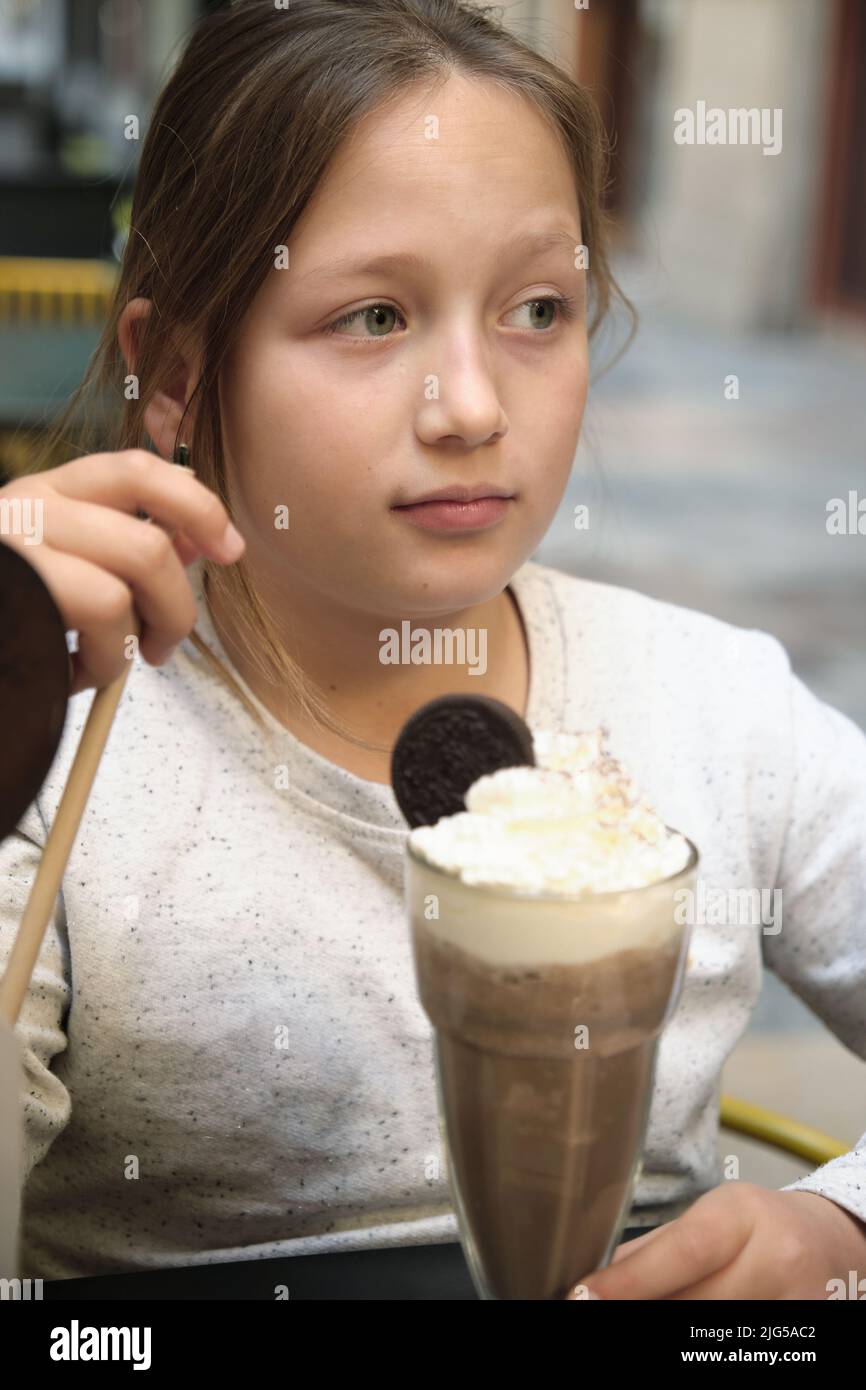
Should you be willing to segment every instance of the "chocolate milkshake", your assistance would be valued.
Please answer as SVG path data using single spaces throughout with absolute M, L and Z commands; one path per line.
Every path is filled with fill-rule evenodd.
M 410 832 L 407 848 L 407 898 L 420 999 L 434 1026 L 440 1111 L 452 1192 L 464 1247 L 480 1296 L 498 1299 L 560 1299 L 581 1276 L 608 1263 L 627 1215 L 645 1136 L 659 1036 L 679 997 L 690 929 L 675 920 L 676 891 L 693 885 L 698 853 L 687 839 L 665 827 L 607 751 L 602 730 L 590 735 L 535 734 L 535 766 L 510 767 L 479 778 L 466 794 L 466 810 Z

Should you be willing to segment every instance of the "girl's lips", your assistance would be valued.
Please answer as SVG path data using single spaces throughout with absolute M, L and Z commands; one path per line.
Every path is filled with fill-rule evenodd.
M 444 500 L 394 507 L 394 511 L 422 529 L 442 531 L 461 531 L 481 529 L 491 526 L 503 517 L 513 498 L 495 497 L 483 497 L 470 502 Z

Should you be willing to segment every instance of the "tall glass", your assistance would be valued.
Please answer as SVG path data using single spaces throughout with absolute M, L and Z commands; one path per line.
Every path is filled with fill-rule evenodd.
M 690 858 L 683 870 L 666 880 L 627 891 L 567 897 L 472 885 L 428 862 L 407 842 L 405 886 L 419 996 L 434 1029 L 439 1116 L 461 1241 L 479 1297 L 486 1299 L 561 1299 L 582 1276 L 608 1263 L 624 1226 L 641 1157 L 652 1094 L 659 1037 L 680 996 L 693 914 L 677 910 L 682 889 L 694 890 L 699 855 L 689 840 Z

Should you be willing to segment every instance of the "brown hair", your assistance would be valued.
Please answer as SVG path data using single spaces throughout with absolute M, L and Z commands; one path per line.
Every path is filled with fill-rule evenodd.
M 327 169 L 330 159 L 359 119 L 425 78 L 446 80 L 454 71 L 488 80 L 534 104 L 563 144 L 574 171 L 584 242 L 589 251 L 590 338 L 617 297 L 628 311 L 633 331 L 637 316 L 608 269 L 605 202 L 610 150 L 592 97 L 568 75 L 514 36 L 493 17 L 494 7 L 458 0 L 294 0 L 280 8 L 271 0 L 238 0 L 199 22 L 158 98 L 143 147 L 135 184 L 130 227 L 111 310 L 84 379 L 48 439 L 45 456 L 74 428 L 78 435 L 74 454 L 152 446 L 142 421 L 148 398 L 165 385 L 177 348 L 202 343 L 202 373 L 195 389 L 195 429 L 177 434 L 190 444 L 197 477 L 228 504 L 218 393 L 219 374 L 239 324 Z M 364 747 L 372 747 L 332 717 L 323 698 L 289 654 L 243 560 L 231 567 L 203 564 L 207 585 L 230 604 L 257 668 L 324 725 Z M 139 295 L 152 301 L 154 310 L 138 328 L 136 374 L 142 384 L 139 399 L 125 399 L 126 368 L 117 340 L 118 321 L 128 302 Z M 194 629 L 192 641 L 255 716 L 259 717 L 228 670 Z M 99 394 L 116 414 L 105 423 L 88 410 L 80 426 L 75 415 Z

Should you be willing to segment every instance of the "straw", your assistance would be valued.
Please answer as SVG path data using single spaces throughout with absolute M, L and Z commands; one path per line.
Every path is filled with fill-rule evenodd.
M 65 789 L 48 837 L 0 987 L 0 1020 L 13 1026 L 17 1020 L 44 937 L 66 866 L 120 698 L 129 674 L 130 662 L 122 673 L 108 686 L 96 692 Z

